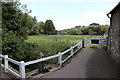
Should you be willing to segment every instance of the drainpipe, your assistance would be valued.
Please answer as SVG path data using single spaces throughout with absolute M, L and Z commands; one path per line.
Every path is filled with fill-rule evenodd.
M 111 38 L 108 37 L 110 37 L 110 27 L 108 31 L 107 43 L 107 47 L 109 46 L 109 51 L 108 48 L 107 49 L 107 51 L 108 55 L 111 49 L 111 44 L 110 42 L 108 46 L 108 39 L 110 39 L 111 42 Z M 111 23 L 111 13 L 110 11 L 107 15 L 107 16 L 110 20 L 110 25 Z
M 111 18 L 111 14 L 109 12 L 107 15 L 108 18 Z

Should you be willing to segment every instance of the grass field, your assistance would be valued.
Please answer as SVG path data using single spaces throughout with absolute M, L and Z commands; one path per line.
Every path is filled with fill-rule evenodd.
M 70 48 L 70 46 L 75 44 L 76 43 L 72 44 L 71 45 L 70 41 L 75 41 L 82 40 L 82 36 L 86 36 L 84 37 L 89 38 L 91 37 L 88 35 L 35 35 L 33 36 L 29 36 L 28 40 L 25 42 L 33 43 L 38 45 L 38 48 L 36 50 L 38 53 L 43 52 L 45 56 L 48 56 L 56 54 L 59 52 L 61 52 L 69 48 Z M 94 37 L 103 37 L 101 36 L 91 36 Z
M 37 47 L 31 50 L 34 50 L 32 51 L 38 54 L 42 52 L 44 55 L 44 57 L 51 56 L 55 54 L 58 54 L 58 52 L 62 52 L 70 48 L 71 46 L 77 44 L 75 43 L 71 44 L 70 40 L 71 41 L 75 41 L 82 40 L 82 36 L 86 36 L 84 37 L 89 38 L 91 37 L 88 35 L 32 35 L 34 36 L 30 36 L 29 35 L 28 40 L 25 41 L 29 43 L 33 43 L 39 46 Z M 53 66 L 57 66 L 58 60 L 59 59 L 55 58 L 53 59 L 49 59 L 51 60 L 44 61 L 44 64 L 51 64 Z M 34 64 L 27 67 L 26 68 L 26 72 L 28 72 L 34 69 L 36 69 L 37 66 L 38 68 L 39 62 L 38 64 Z M 69 54 L 70 53 L 66 54 L 62 57 L 64 58 L 68 56 Z M 94 37 L 103 37 L 101 36 L 91 36 Z

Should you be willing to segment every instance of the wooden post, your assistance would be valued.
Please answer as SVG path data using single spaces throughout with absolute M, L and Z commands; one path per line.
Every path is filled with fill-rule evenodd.
M 8 59 L 7 61 L 8 55 L 5 55 L 4 60 L 4 64 L 5 68 L 4 66 L 4 71 L 7 72 L 8 66 Z
M 84 43 L 84 35 L 82 38 L 82 48 L 85 48 Z
M 44 65 L 43 60 L 40 64 L 39 70 L 37 70 L 41 73 L 44 72 Z M 45 55 L 41 52 L 39 55 L 40 58 L 43 58 L 44 56 Z
M 2 80 L 2 58 L 0 58 L 0 80 Z
M 60 67 L 62 67 L 62 56 L 61 52 L 57 53 L 59 54 L 58 64 L 59 62 Z
M 19 67 L 20 74 L 20 78 L 24 79 L 25 77 L 25 65 L 24 61 L 21 61 Z

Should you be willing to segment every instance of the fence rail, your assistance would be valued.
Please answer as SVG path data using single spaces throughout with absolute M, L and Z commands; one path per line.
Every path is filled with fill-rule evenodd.
M 5 72 L 9 72 L 8 71 L 10 72 L 19 78 L 25 78 L 25 66 L 33 64 L 44 61 L 55 58 L 58 58 L 58 62 L 60 67 L 62 66 L 62 62 L 63 63 L 66 61 L 76 53 L 79 49 L 83 47 L 82 41 L 71 41 L 72 43 L 75 42 L 79 42 L 75 45 L 70 47 L 70 48 L 63 52 L 59 52 L 58 54 L 51 56 L 43 58 L 42 58 L 35 60 L 27 62 L 21 61 L 19 62 L 10 58 L 6 55 L 1 55 L 0 53 L 0 59 L 1 57 L 4 61 L 4 64 L 1 64 L 0 65 L 2 65 L 2 67 L 3 67 Z M 20 73 L 17 73 L 12 70 L 8 68 L 8 62 L 10 62 L 19 66 L 19 71 L 18 72 Z M 67 53 L 70 52 L 70 55 L 63 60 L 62 61 L 62 56 Z M 101 38 L 99 39 L 103 39 L 105 38 Z M 76 49 L 75 51 L 73 50 Z M 90 42 L 89 40 L 88 42 Z
M 54 58 L 58 57 L 59 55 L 58 54 L 56 55 L 50 56 L 45 58 L 37 59 L 39 60 L 30 61 L 25 63 L 25 66 L 32 64 L 33 64 L 44 61 Z
M 4 58 L 4 55 L 0 54 L 0 58 Z
M 7 60 L 17 65 L 20 65 L 20 62 L 17 61 L 10 58 L 7 58 Z

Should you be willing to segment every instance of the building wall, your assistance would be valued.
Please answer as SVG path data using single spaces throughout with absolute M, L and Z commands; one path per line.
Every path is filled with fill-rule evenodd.
M 108 39 L 108 53 L 111 53 L 111 55 L 115 60 L 120 62 L 120 9 L 117 9 L 119 10 L 114 10 L 116 11 L 112 12 L 110 22 L 109 36 Z

